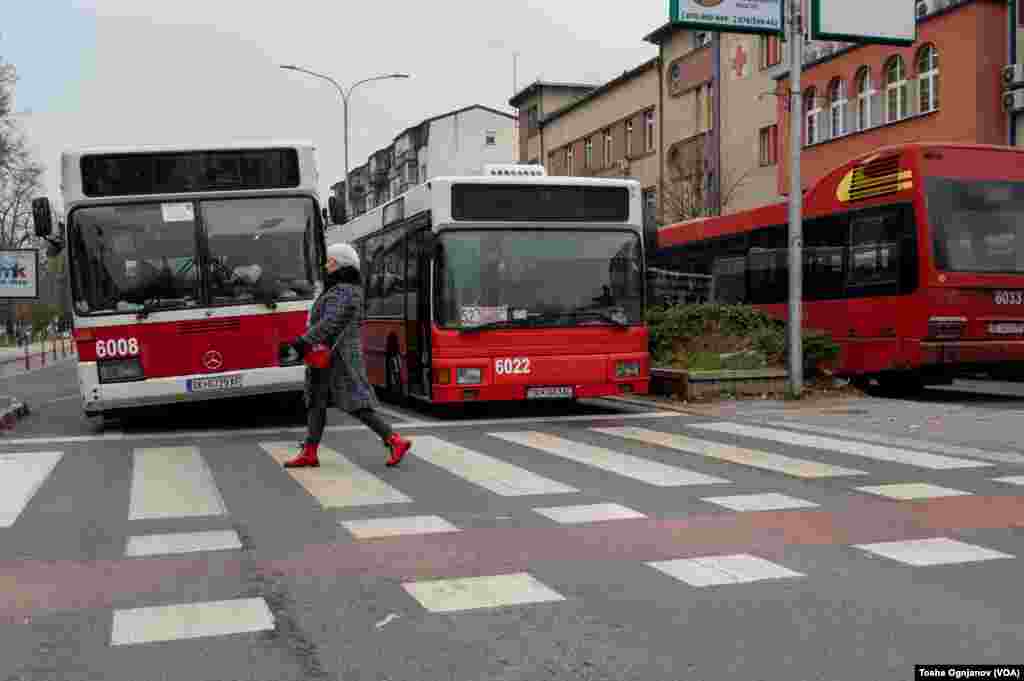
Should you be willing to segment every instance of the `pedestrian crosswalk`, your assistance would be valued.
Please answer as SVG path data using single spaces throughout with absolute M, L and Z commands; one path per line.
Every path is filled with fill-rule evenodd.
M 1014 495 L 1024 480 L 1012 464 L 964 450 L 957 456 L 928 451 L 927 444 L 906 440 L 886 444 L 876 433 L 859 441 L 852 432 L 841 437 L 760 424 L 681 421 L 634 425 L 497 423 L 482 429 L 446 429 L 410 435 L 413 446 L 402 467 L 387 470 L 371 436 L 351 433 L 331 437 L 320 449 L 320 468 L 287 470 L 279 465 L 295 454 L 295 442 L 254 440 L 231 445 L 248 449 L 325 512 L 336 513 L 339 532 L 352 541 L 392 541 L 414 536 L 439 539 L 465 534 L 448 484 L 441 499 L 407 470 L 426 470 L 464 485 L 477 499 L 482 493 L 522 512 L 527 527 L 560 528 L 598 523 L 643 522 L 676 515 L 672 501 L 702 505 L 706 513 L 817 512 L 828 509 L 835 491 L 880 503 L 970 496 L 986 484 Z M 124 446 L 130 459 L 123 558 L 136 559 L 244 550 L 241 536 L 223 525 L 236 511 L 218 485 L 225 473 L 209 463 L 220 455 L 216 440 L 165 446 Z M 274 629 L 274 616 L 264 599 L 258 597 L 113 610 L 110 645 L 119 646 Z M 566 596 L 527 571 L 508 574 L 401 582 L 404 592 L 425 611 L 447 613 L 566 600 Z M 804 578 L 806 573 L 754 554 L 732 553 L 679 559 L 636 562 L 692 588 Z M 0 452 L 0 530 L 32 522 L 32 501 L 43 487 L 60 476 L 66 451 Z M 1016 558 L 1006 552 L 940 537 L 850 545 L 855 549 L 891 562 L 915 567 Z M 601 483 L 581 481 L 583 471 Z M 188 520 L 187 530 L 173 523 Z

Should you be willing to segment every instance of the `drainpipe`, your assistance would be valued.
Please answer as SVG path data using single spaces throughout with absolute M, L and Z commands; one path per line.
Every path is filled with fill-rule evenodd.
M 1017 4 L 1017 0 L 1008 0 L 1008 64 L 1011 65 L 1017 63 L 1017 26 L 1018 20 L 1017 15 L 1018 9 Z M 1009 146 L 1015 146 L 1017 142 L 1016 139 L 1016 127 L 1017 115 L 1012 111 L 1007 112 L 1008 118 L 1008 142 Z
M 723 210 L 721 193 L 722 173 L 722 117 L 721 113 L 722 77 L 721 59 L 722 43 L 722 34 L 715 31 L 713 39 L 713 108 L 711 125 L 713 125 L 712 138 L 712 151 L 714 175 L 714 182 L 711 188 L 717 215 L 721 215 Z
M 545 116 L 545 113 L 543 105 L 543 86 L 539 85 L 539 92 L 538 117 L 538 134 L 540 138 L 539 142 L 540 150 L 540 161 L 542 166 L 546 168 L 546 157 L 544 139 L 544 125 L 543 120 Z
M 658 169 L 656 193 L 658 207 L 654 222 L 656 229 L 659 218 L 664 217 L 664 133 L 665 127 L 664 122 L 665 118 L 664 113 L 665 109 L 664 92 L 664 41 L 663 37 L 658 43 L 659 51 L 657 68 L 658 74 L 658 103 L 656 117 L 656 122 L 658 134 L 658 146 L 656 153 Z

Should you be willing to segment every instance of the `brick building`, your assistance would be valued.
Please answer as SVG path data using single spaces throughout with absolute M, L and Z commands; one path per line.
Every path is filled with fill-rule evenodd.
M 801 81 L 803 96 L 803 141 L 801 178 L 804 189 L 835 167 L 856 156 L 885 145 L 916 141 L 970 142 L 1003 145 L 1008 141 L 1008 119 L 1002 103 L 1002 69 L 1007 61 L 1007 6 L 1004 0 L 924 0 L 918 3 L 918 39 L 912 46 L 852 45 L 830 50 L 812 46 L 805 53 Z M 777 168 L 777 187 L 780 194 L 788 194 L 788 134 L 783 135 Z M 777 98 L 778 130 L 789 132 L 789 113 L 786 98 Z M 789 90 L 788 64 L 775 73 L 780 93 Z

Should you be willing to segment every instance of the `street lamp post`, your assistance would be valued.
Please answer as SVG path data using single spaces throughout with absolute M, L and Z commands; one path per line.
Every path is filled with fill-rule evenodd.
M 343 100 L 344 123 L 345 171 L 345 203 L 346 215 L 350 215 L 349 202 L 350 191 L 349 180 L 349 129 L 348 118 L 349 98 L 353 90 L 358 86 L 365 83 L 378 80 L 411 78 L 408 74 L 398 73 L 374 76 L 359 81 L 350 86 L 347 91 L 335 80 L 329 76 L 322 74 L 294 65 L 281 65 L 279 68 L 305 73 L 328 81 L 337 89 Z

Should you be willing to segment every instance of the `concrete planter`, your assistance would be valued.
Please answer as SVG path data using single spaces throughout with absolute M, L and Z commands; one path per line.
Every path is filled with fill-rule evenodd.
M 785 392 L 787 385 L 788 372 L 784 370 L 768 369 L 707 371 L 691 371 L 663 368 L 652 368 L 650 390 L 654 394 L 670 397 L 684 401 L 692 401 L 710 397 L 717 397 L 725 393 L 741 396 L 756 396 L 766 394 L 775 394 Z

